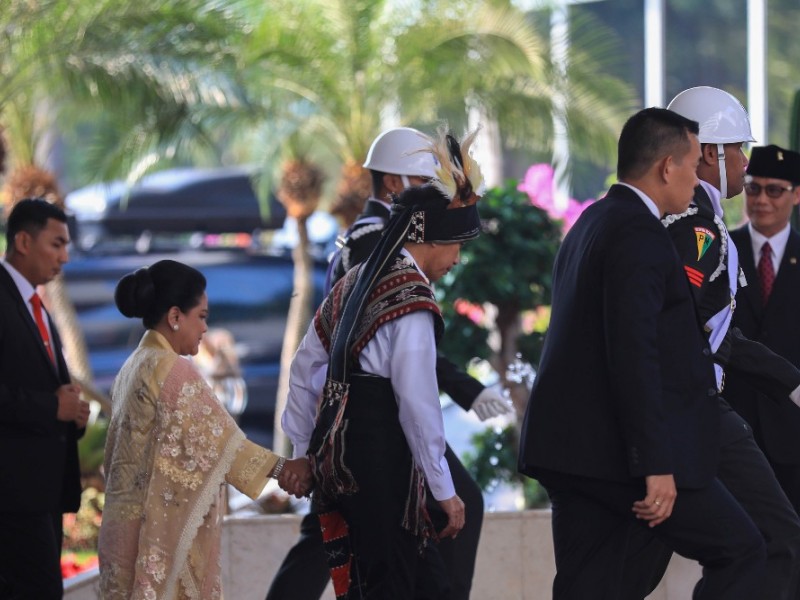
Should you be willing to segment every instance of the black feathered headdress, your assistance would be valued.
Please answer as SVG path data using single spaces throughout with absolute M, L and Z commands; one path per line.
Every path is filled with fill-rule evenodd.
M 393 201 L 391 222 L 399 219 L 401 228 L 407 220 L 407 230 L 404 240 L 417 243 L 430 242 L 460 242 L 473 239 L 480 234 L 480 223 L 476 205 L 483 183 L 480 167 L 468 152 L 477 135 L 477 130 L 467 136 L 461 145 L 451 134 L 440 131 L 437 140 L 428 140 L 428 151 L 434 155 L 439 165 L 436 171 L 437 177 L 429 185 L 406 189 Z
M 479 198 L 476 192 L 482 188 L 480 168 L 468 152 L 477 132 L 469 135 L 461 146 L 453 136 L 440 131 L 438 141 L 429 140 L 429 151 L 435 155 L 440 165 L 437 171 L 438 179 L 430 184 L 406 189 L 393 200 L 391 215 L 379 242 L 361 268 L 360 273 L 341 314 L 341 321 L 352 324 L 357 322 L 364 308 L 370 292 L 380 277 L 393 262 L 406 242 L 422 243 L 427 242 L 456 243 L 473 239 L 479 235 L 481 227 L 476 204 Z M 340 332 L 348 331 L 346 335 L 338 334 L 333 341 L 330 355 L 329 372 L 335 381 L 344 381 L 349 367 L 348 363 L 351 329 L 340 327 Z

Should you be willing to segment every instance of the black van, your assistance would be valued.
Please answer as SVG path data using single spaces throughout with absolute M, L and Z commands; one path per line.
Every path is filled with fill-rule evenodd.
M 198 168 L 188 167 L 169 169 L 147 175 L 133 186 L 117 181 L 90 185 L 67 194 L 66 203 L 78 226 L 72 237 L 77 247 L 83 250 L 114 251 L 127 240 L 141 238 L 144 243 L 151 233 L 207 233 L 248 232 L 280 229 L 284 223 L 287 212 L 272 193 L 268 198 L 268 216 L 262 213 L 254 184 L 258 179 L 258 171 L 248 167 Z

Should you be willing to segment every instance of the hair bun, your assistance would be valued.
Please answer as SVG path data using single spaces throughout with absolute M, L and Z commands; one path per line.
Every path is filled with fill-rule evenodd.
M 125 316 L 131 318 L 140 318 L 145 316 L 151 308 L 155 299 L 155 286 L 148 267 L 144 267 L 124 276 L 117 284 L 114 297 L 117 308 Z

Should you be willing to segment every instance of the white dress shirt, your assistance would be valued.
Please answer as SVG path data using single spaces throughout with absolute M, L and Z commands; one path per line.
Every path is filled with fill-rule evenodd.
M 619 184 L 628 188 L 635 192 L 648 209 L 656 218 L 661 219 L 661 215 L 659 210 L 657 206 L 651 198 L 641 190 L 634 186 L 624 182 L 619 182 Z
M 416 464 L 423 470 L 433 496 L 437 500 L 449 499 L 455 495 L 451 474 L 444 456 L 446 445 L 435 367 L 436 363 L 436 347 L 432 314 L 428 311 L 416 311 L 385 323 L 380 327 L 359 356 L 360 367 L 366 372 L 390 379 L 398 406 L 400 424 Z M 282 427 L 293 444 L 295 457 L 305 455 L 314 429 L 318 402 L 325 382 L 329 357 L 320 340 L 312 322 L 292 361 L 286 409 L 281 418 Z M 409 254 L 403 250 L 406 261 L 418 268 Z

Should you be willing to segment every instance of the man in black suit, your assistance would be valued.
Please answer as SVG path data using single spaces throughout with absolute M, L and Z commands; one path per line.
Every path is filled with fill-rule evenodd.
M 89 417 L 89 404 L 80 399 L 80 388 L 72 383 L 62 353 L 58 332 L 41 305 L 35 289 L 57 276 L 68 257 L 69 236 L 64 212 L 42 199 L 21 200 L 9 215 L 6 232 L 7 252 L 0 268 L 0 490 L 0 598 L 18 600 L 56 600 L 63 596 L 60 562 L 63 513 L 78 511 L 81 491 L 77 447 L 77 440 Z
M 649 527 L 652 534 L 671 549 L 704 565 L 704 576 L 694 592 L 697 599 L 751 600 L 758 596 L 765 568 L 765 544 L 751 519 L 716 477 L 719 427 L 717 392 L 711 353 L 697 320 L 685 273 L 660 218 L 666 213 L 681 213 L 687 209 L 698 181 L 696 169 L 700 155 L 697 123 L 668 110 L 651 108 L 639 112 L 626 123 L 619 140 L 617 173 L 620 184 L 611 187 L 606 197 L 586 210 L 564 240 L 554 265 L 553 310 L 543 353 L 522 428 L 520 471 L 541 481 L 551 497 L 557 571 L 553 599 L 624 598 L 624 559 L 639 528 Z
M 800 235 L 789 226 L 792 208 L 800 203 L 800 154 L 774 145 L 753 148 L 744 187 L 749 224 L 731 232 L 748 285 L 739 292 L 733 322 L 746 336 L 759 341 L 800 368 L 800 311 L 797 304 L 800 299 Z M 728 373 L 726 396 L 733 408 L 743 416 L 751 426 L 757 441 L 767 457 L 779 482 L 799 514 L 800 506 L 800 409 L 787 399 L 766 397 L 736 373 Z

